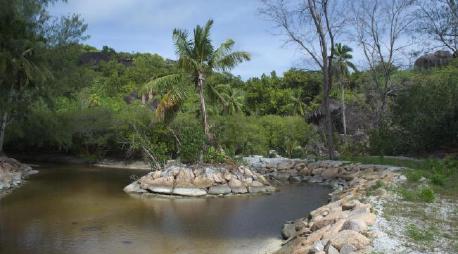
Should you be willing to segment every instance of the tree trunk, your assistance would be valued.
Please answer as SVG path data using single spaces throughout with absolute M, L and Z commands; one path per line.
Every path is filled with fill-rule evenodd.
M 209 133 L 209 128 L 207 116 L 205 100 L 204 93 L 204 75 L 201 73 L 199 73 L 198 76 L 198 85 L 200 101 L 200 106 L 202 121 L 203 126 L 205 135 L 207 139 L 207 141 L 211 143 L 212 142 L 212 138 L 210 132 Z
M 346 114 L 345 110 L 346 112 L 345 103 L 345 95 L 344 84 L 343 82 L 341 83 L 342 87 L 342 120 L 344 133 L 345 137 L 347 135 L 346 120 Z
M 3 148 L 4 142 L 5 133 L 8 117 L 8 113 L 6 112 L 4 112 L 2 118 L 0 120 L 0 156 L 4 154 Z
M 326 144 L 328 151 L 328 155 L 329 159 L 334 160 L 335 158 L 333 134 L 332 122 L 332 118 L 331 113 L 329 107 L 329 97 L 331 82 L 331 76 L 330 78 L 331 73 L 327 62 L 326 60 L 324 65 L 323 72 L 323 88 L 324 102 L 325 124 L 326 140 Z

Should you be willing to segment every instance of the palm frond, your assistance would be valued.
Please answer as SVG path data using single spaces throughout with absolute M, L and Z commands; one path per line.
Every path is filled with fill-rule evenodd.
M 213 64 L 215 69 L 220 69 L 218 70 L 226 71 L 231 69 L 235 67 L 236 65 L 245 61 L 249 61 L 251 58 L 250 54 L 247 52 L 241 51 L 237 51 L 231 53 L 225 54 L 214 60 Z
M 175 74 L 172 74 L 161 77 L 154 79 L 153 79 L 148 82 L 142 87 L 140 92 L 143 93 L 147 93 L 150 91 L 154 91 L 158 93 L 165 93 L 171 89 L 178 84 L 179 84 L 184 81 L 184 79 L 183 74 L 179 73 Z

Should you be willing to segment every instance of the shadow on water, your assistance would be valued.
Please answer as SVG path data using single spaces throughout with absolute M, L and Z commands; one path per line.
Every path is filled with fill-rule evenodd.
M 304 184 L 282 186 L 281 191 L 271 195 L 218 198 L 177 199 L 161 198 L 134 198 L 124 193 L 121 189 L 130 182 L 130 175 L 143 175 L 144 171 L 108 169 L 80 166 L 52 166 L 40 169 L 40 174 L 32 176 L 25 185 L 4 198 L 0 200 L 0 254 L 7 254 L 44 254 L 111 253 L 264 253 L 263 249 L 273 240 L 278 239 L 281 226 L 285 221 L 300 217 L 327 201 L 329 188 L 320 185 Z

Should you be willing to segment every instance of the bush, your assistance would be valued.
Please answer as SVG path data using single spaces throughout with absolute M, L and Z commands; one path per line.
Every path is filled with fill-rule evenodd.
M 226 162 L 228 158 L 225 153 L 224 150 L 218 150 L 215 148 L 211 146 L 206 150 L 204 157 L 204 162 L 209 163 L 222 163 Z
M 239 154 L 246 155 L 257 154 L 266 155 L 269 150 L 275 150 L 282 155 L 290 157 L 294 155 L 301 157 L 304 153 L 303 147 L 316 136 L 311 127 L 307 124 L 303 118 L 290 116 L 277 116 L 271 115 L 259 117 L 255 116 L 233 115 L 231 116 L 220 117 L 216 119 L 215 126 L 213 130 L 217 137 L 218 142 L 224 149 L 232 154 Z
M 203 146 L 205 142 L 204 132 L 200 122 L 196 118 L 191 115 L 187 114 L 179 114 L 172 124 L 171 127 L 174 133 L 179 140 L 177 152 L 179 159 L 184 163 L 194 163 L 200 160 L 201 155 Z
M 215 118 L 214 128 L 212 130 L 216 137 L 218 143 L 227 151 L 232 155 L 239 154 L 247 155 L 248 154 L 267 154 L 268 150 L 268 141 L 265 133 L 265 129 L 258 123 L 256 117 L 248 117 L 240 114 Z
M 445 68 L 424 73 L 410 74 L 409 80 L 409 84 L 401 86 L 404 88 L 396 95 L 390 116 L 389 123 L 373 131 L 370 136 L 370 141 L 372 152 L 386 155 L 413 154 L 426 153 L 445 148 L 451 149 L 457 148 L 458 140 L 458 68 L 452 64 Z
M 424 202 L 429 203 L 430 203 L 434 202 L 435 198 L 435 194 L 433 190 L 431 188 L 427 187 L 422 187 L 424 188 L 421 188 L 418 194 L 419 199 Z

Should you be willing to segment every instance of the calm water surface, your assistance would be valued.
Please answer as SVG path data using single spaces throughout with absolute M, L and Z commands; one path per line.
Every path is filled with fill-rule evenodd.
M 304 184 L 284 186 L 281 191 L 273 194 L 260 196 L 198 199 L 170 199 L 164 198 L 146 199 L 134 198 L 123 192 L 122 188 L 129 183 L 131 175 L 144 175 L 145 171 L 97 168 L 82 166 L 47 166 L 40 169 L 40 173 L 31 177 L 25 185 L 0 200 L 0 254 L 127 254 L 209 253 L 264 253 L 270 248 L 278 246 L 280 229 L 285 221 L 300 217 L 327 201 L 329 189 L 321 185 Z

